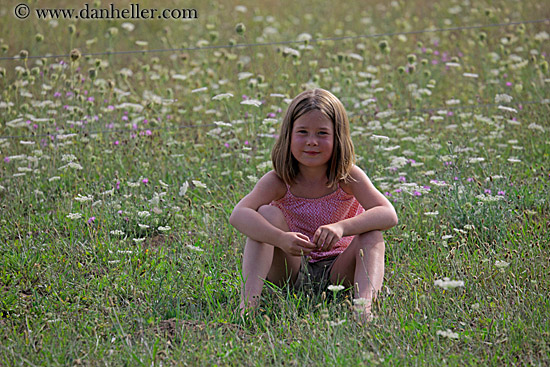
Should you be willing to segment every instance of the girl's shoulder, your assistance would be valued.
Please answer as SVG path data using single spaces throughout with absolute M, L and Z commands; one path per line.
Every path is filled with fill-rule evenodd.
M 341 189 L 348 194 L 353 194 L 353 190 L 354 186 L 358 183 L 363 182 L 368 178 L 365 172 L 361 168 L 356 165 L 353 165 L 351 171 L 350 169 L 349 178 L 347 182 L 342 180 L 339 184 Z
M 260 178 L 257 184 L 260 188 L 266 189 L 272 192 L 275 197 L 280 198 L 284 196 L 287 191 L 287 187 L 285 183 L 273 169 Z

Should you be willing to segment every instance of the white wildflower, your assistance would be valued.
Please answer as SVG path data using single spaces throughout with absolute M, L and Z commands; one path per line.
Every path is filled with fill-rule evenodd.
M 77 194 L 79 195 L 75 198 L 76 201 L 83 202 L 91 201 L 93 200 L 93 196 L 92 195 L 86 196 L 82 196 L 81 194 Z
M 129 22 L 125 22 L 121 24 L 121 28 L 122 28 L 129 32 L 132 32 L 135 28 L 134 24 L 133 24 Z
M 309 41 L 313 38 L 311 34 L 307 33 L 302 33 L 298 35 L 297 40 L 301 42 L 305 41 Z
M 62 157 L 61 161 L 66 162 L 71 162 L 77 159 L 73 154 L 63 154 Z
M 394 113 L 394 111 L 392 110 L 388 110 L 386 111 L 382 111 L 376 114 L 376 117 L 380 119 L 381 119 L 392 116 Z M 380 91 L 384 91 L 384 89 L 383 88 L 376 88 L 379 89 L 383 89 Z
M 443 237 L 442 235 L 442 240 L 446 240 L 450 239 L 454 237 L 453 235 L 444 235 Z
M 204 252 L 204 249 L 201 248 L 193 245 L 187 244 L 185 247 L 193 251 L 200 252 Z
M 467 224 L 462 227 L 466 230 L 474 230 L 475 228 L 473 225 Z
M 446 290 L 453 289 L 459 287 L 464 287 L 464 283 L 463 281 L 453 280 L 448 279 L 450 278 L 445 277 L 445 278 L 434 281 L 434 285 L 438 286 Z
M 540 42 L 545 41 L 549 39 L 550 39 L 550 35 L 545 31 L 544 31 L 537 33 L 534 37 L 534 39 Z
M 264 171 L 268 169 L 271 169 L 272 165 L 272 162 L 270 161 L 266 161 L 257 165 L 257 170 L 260 171 Z
M 500 105 L 497 108 L 497 109 L 506 111 L 515 113 L 519 112 L 514 108 Z
M 137 244 L 141 243 L 141 242 L 145 241 L 146 238 L 133 238 L 133 242 Z
M 386 142 L 390 140 L 390 138 L 386 136 L 378 135 L 373 134 L 372 136 L 371 134 L 371 139 L 376 141 L 377 140 L 385 141 Z
M 445 65 L 449 67 L 455 67 L 460 68 L 461 66 L 461 64 L 453 62 L 447 62 Z
M 429 216 L 430 216 L 434 217 L 440 214 L 439 213 L 438 211 L 434 211 L 432 212 L 425 212 L 424 215 Z
M 192 180 L 193 185 L 196 187 L 201 188 L 205 188 L 206 190 L 207 186 L 205 184 L 198 180 Z
M 238 76 L 238 80 L 242 80 L 247 79 L 253 76 L 255 74 L 248 72 L 241 72 L 236 76 Z
M 171 76 L 172 78 L 173 79 L 182 81 L 187 80 L 187 76 L 182 74 L 174 74 Z
M 262 121 L 263 124 L 275 124 L 279 121 L 277 119 L 271 118 L 267 118 Z
M 509 95 L 505 94 L 496 94 L 495 97 L 495 103 L 508 103 L 512 101 L 513 99 L 513 97 Z
M 300 57 L 300 53 L 299 51 L 289 47 L 284 47 L 282 51 L 283 55 L 290 55 L 294 57 L 298 58 Z
M 166 232 L 171 230 L 171 227 L 169 226 L 160 226 L 159 225 L 158 230 L 162 232 Z
M 78 219 L 82 218 L 82 214 L 78 213 L 69 213 L 66 217 L 70 219 Z
M 61 179 L 62 178 L 58 176 L 54 176 L 50 178 L 47 180 L 50 182 L 56 181 Z
M 329 291 L 338 292 L 346 288 L 342 285 L 330 285 L 327 287 Z
M 509 266 L 510 264 L 509 262 L 497 260 L 496 262 L 495 260 L 495 267 L 500 268 L 498 269 L 503 269 Z
M 135 103 L 125 102 L 126 103 L 119 104 L 114 107 L 117 109 L 126 110 L 131 109 L 137 112 L 141 112 L 144 108 L 144 106 L 140 104 Z
M 251 105 L 257 107 L 261 106 L 262 102 L 258 100 L 252 99 L 247 99 L 249 100 L 245 100 L 241 101 L 241 104 L 246 105 Z
M 520 163 L 521 161 L 520 159 L 512 157 L 511 157 L 506 160 L 512 163 Z
M 146 211 L 140 211 L 136 214 L 141 218 L 148 218 L 146 217 L 150 216 L 150 212 Z
M 212 96 L 212 100 L 221 100 L 228 99 L 234 96 L 230 93 L 221 93 L 223 94 L 219 94 L 213 97 Z
M 118 230 L 114 230 L 110 231 L 110 233 L 111 235 L 122 236 L 124 235 L 124 232 L 120 230 L 116 229 Z
M 61 170 L 67 170 L 65 169 L 69 168 L 77 170 L 81 170 L 84 168 L 81 165 L 75 162 L 69 162 L 68 164 L 63 166 L 58 169 Z
M 474 78 L 478 78 L 479 76 L 478 74 L 472 73 L 464 73 L 463 76 L 465 77 Z
M 139 228 L 143 230 L 146 229 L 150 228 L 150 226 L 148 225 L 138 223 Z
M 183 183 L 179 190 L 179 196 L 183 196 L 185 195 L 189 185 L 187 181 Z
M 353 299 L 353 301 L 354 307 L 356 312 L 362 312 L 366 309 L 364 308 L 368 306 L 372 303 L 371 302 L 369 299 L 365 298 L 355 298 L 357 299 Z
M 227 127 L 231 127 L 234 126 L 230 123 L 227 123 L 222 121 L 215 121 L 214 124 L 218 126 Z M 221 132 L 221 130 L 217 129 L 215 129 L 211 131 L 218 131 L 220 132 L 217 134 L 215 135 L 219 135 Z
M 485 161 L 485 159 L 480 157 L 473 157 L 468 159 L 468 163 L 476 163 Z
M 208 87 L 203 87 L 201 88 L 194 89 L 190 92 L 193 93 L 197 93 L 205 91 L 209 90 L 208 89 Z
M 495 202 L 503 199 L 503 197 L 501 196 L 496 196 L 481 194 L 475 196 L 477 199 L 483 202 Z
M 271 92 L 270 97 L 282 98 L 286 98 L 286 95 L 282 94 L 274 93 L 272 93 Z
M 10 156 L 8 157 L 10 161 L 12 161 L 25 159 L 28 157 L 25 155 L 17 155 L 13 156 Z
M 31 141 L 25 141 L 21 140 L 20 143 L 22 145 L 33 145 L 37 142 Z
M 447 100 L 446 103 L 448 105 L 455 105 L 460 104 L 460 100 L 456 99 L 449 99 L 451 100 Z
M 160 202 L 160 198 L 159 194 L 155 192 L 151 200 L 149 200 L 149 203 L 153 206 L 158 206 Z
M 532 130 L 537 130 L 544 133 L 545 132 L 545 128 L 540 125 L 539 125 L 535 123 L 532 123 L 527 127 Z
M 445 331 L 438 330 L 436 333 L 436 335 L 437 335 L 451 339 L 457 339 L 459 338 L 459 334 L 451 331 L 452 330 L 448 329 Z
M 330 327 L 339 326 L 345 323 L 346 322 L 345 318 L 344 320 L 332 321 L 329 322 Z

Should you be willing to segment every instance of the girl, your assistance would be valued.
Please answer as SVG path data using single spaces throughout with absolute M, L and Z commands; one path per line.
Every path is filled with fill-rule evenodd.
M 373 185 L 365 173 L 354 164 L 355 157 L 348 119 L 343 105 L 334 95 L 324 89 L 313 89 L 299 94 L 291 103 L 282 122 L 280 135 L 272 151 L 273 170 L 262 177 L 251 192 L 236 205 L 230 217 L 230 224 L 247 236 L 242 265 L 243 278 L 240 307 L 242 315 L 248 309 L 257 307 L 265 279 L 280 286 L 289 280 L 294 286 L 300 286 L 308 277 L 318 284 L 324 285 L 328 282 L 354 287 L 354 296 L 364 308 L 362 314 L 368 319 L 371 314 L 371 303 L 381 289 L 384 272 L 384 256 L 385 246 L 381 232 L 396 225 L 398 220 L 393 206 Z

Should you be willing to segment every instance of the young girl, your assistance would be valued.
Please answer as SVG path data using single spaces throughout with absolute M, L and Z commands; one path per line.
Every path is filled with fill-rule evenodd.
M 299 94 L 291 103 L 282 122 L 280 135 L 272 151 L 273 170 L 262 177 L 251 192 L 238 203 L 231 214 L 230 223 L 247 237 L 243 258 L 243 279 L 240 308 L 242 313 L 257 307 L 265 279 L 280 286 L 290 280 L 291 284 L 299 286 L 308 278 L 323 286 L 329 283 L 354 287 L 355 297 L 364 308 L 363 315 L 369 319 L 372 301 L 380 290 L 383 282 L 385 246 L 381 232 L 396 225 L 398 220 L 393 206 L 373 185 L 365 173 L 354 164 L 355 157 L 348 119 L 343 105 L 334 95 L 324 89 L 313 89 Z

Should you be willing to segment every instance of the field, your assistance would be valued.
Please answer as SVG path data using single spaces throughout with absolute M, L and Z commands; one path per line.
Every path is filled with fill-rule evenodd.
M 0 6 L 0 366 L 131 365 L 156 366 L 187 365 L 550 365 L 550 240 L 550 70 L 550 8 L 541 1 L 346 1 L 339 4 L 327 1 L 187 1 L 139 2 L 142 8 L 177 9 L 181 19 L 38 19 L 35 8 L 85 8 L 85 2 L 29 1 L 31 15 L 22 21 L 13 14 L 18 1 L 10 0 Z M 386 271 L 383 290 L 374 307 L 375 319 L 366 326 L 354 321 L 351 290 L 318 294 L 273 287 L 265 291 L 259 313 L 243 320 L 238 313 L 243 237 L 227 221 L 234 206 L 271 167 L 270 153 L 289 100 L 304 89 L 318 86 L 330 90 L 343 101 L 349 115 L 358 164 L 396 207 L 400 225 L 386 232 Z M 88 9 L 109 8 L 110 2 L 88 2 Z M 131 8 L 129 1 L 118 1 L 118 9 Z

